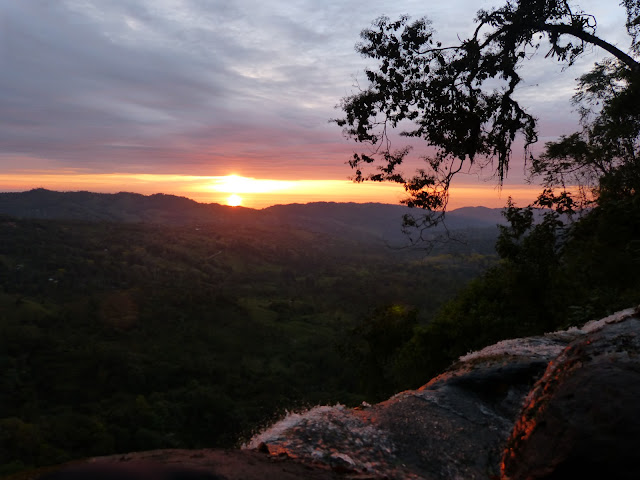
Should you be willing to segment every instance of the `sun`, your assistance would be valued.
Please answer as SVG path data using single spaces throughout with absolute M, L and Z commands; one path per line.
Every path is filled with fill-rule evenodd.
M 242 203 L 242 199 L 239 195 L 235 194 L 231 194 L 227 199 L 227 204 L 230 206 L 240 206 Z

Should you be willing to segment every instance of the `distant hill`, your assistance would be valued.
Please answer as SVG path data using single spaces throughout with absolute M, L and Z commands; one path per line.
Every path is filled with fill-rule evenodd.
M 362 238 L 375 238 L 393 246 L 407 245 L 408 240 L 401 230 L 404 214 L 419 216 L 422 211 L 398 205 L 374 203 L 351 203 L 317 202 L 306 204 L 279 205 L 263 209 L 263 214 L 273 222 L 294 225 L 311 230 L 343 235 L 349 231 L 349 235 Z M 474 237 L 480 233 L 483 238 L 489 236 L 493 242 L 497 233 L 496 225 L 504 222 L 500 209 L 492 209 L 484 207 L 465 207 L 447 212 L 446 227 L 460 237 L 465 235 Z M 433 230 L 436 235 L 444 233 L 444 228 L 440 227 Z
M 277 205 L 261 210 L 239 207 L 230 207 L 214 203 L 203 204 L 184 197 L 163 194 L 145 195 L 123 192 L 112 194 L 93 193 L 85 191 L 73 192 L 59 192 L 42 189 L 36 189 L 18 193 L 0 193 L 0 214 L 21 218 L 146 223 L 173 225 L 216 224 L 223 228 L 252 225 L 262 227 L 294 228 L 371 243 L 387 244 L 398 247 L 408 245 L 408 240 L 401 230 L 403 214 L 419 215 L 421 211 L 398 205 L 374 203 L 349 203 L 319 202 L 304 204 Z M 456 233 L 457 238 L 479 239 L 491 249 L 497 233 L 496 224 L 505 222 L 499 210 L 482 207 L 465 207 L 447 213 L 447 228 Z M 434 229 L 435 234 L 442 233 L 444 229 Z
M 233 213 L 234 219 L 250 210 L 239 207 L 229 207 L 216 204 L 202 204 L 187 198 L 172 195 L 156 194 L 147 196 L 140 194 L 125 192 L 110 194 L 95 193 L 86 191 L 62 192 L 52 191 L 40 188 L 18 193 L 0 193 L 0 213 L 20 218 L 125 222 L 134 223 L 189 224 L 202 222 L 213 223 L 223 220 Z

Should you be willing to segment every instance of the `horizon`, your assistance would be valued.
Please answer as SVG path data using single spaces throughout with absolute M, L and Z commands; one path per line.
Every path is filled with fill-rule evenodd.
M 15 189 L 7 188 L 0 184 L 0 194 L 9 193 L 24 193 L 40 190 L 62 193 L 79 193 L 83 192 L 105 194 L 131 193 L 145 196 L 166 195 L 186 198 L 202 204 L 215 204 L 259 210 L 280 205 L 327 203 L 383 204 L 401 206 L 401 188 L 396 185 L 373 183 L 357 184 L 347 181 L 342 182 L 332 181 L 333 186 L 343 187 L 339 190 L 331 192 L 321 189 L 327 185 L 321 181 L 302 181 L 298 187 L 289 187 L 290 193 L 275 195 L 268 191 L 257 191 L 261 181 L 244 177 L 232 176 L 233 178 L 258 182 L 253 187 L 219 188 L 212 188 L 208 191 L 186 190 L 160 191 L 153 189 L 153 181 L 136 190 L 124 188 L 80 188 L 68 189 L 54 185 L 40 185 Z M 509 197 L 516 205 L 523 206 L 531 203 L 539 192 L 539 187 L 527 185 L 514 188 L 504 189 L 500 195 L 492 188 L 481 189 L 476 186 L 452 187 L 452 199 L 446 208 L 450 211 L 467 207 L 504 208 Z M 302 192 L 298 190 L 316 184 L 317 192 Z M 484 198 L 484 203 L 477 202 L 478 198 Z M 286 182 L 292 184 L 297 182 Z
M 305 202 L 277 203 L 261 208 L 250 207 L 243 205 L 234 205 L 229 203 L 211 202 L 202 202 L 190 197 L 159 192 L 146 194 L 124 190 L 116 192 L 100 192 L 85 190 L 70 190 L 66 191 L 60 190 L 53 190 L 41 187 L 37 187 L 28 190 L 12 191 L 0 191 L 0 195 L 9 194 L 23 194 L 40 191 L 44 192 L 60 194 L 77 194 L 84 193 L 100 195 L 118 195 L 122 194 L 129 195 L 139 195 L 144 197 L 165 196 L 186 199 L 202 205 L 216 205 L 233 208 L 237 207 L 247 210 L 264 210 L 268 208 L 282 206 L 297 206 L 317 204 L 356 205 L 385 205 L 403 208 L 413 208 L 402 204 L 373 201 L 360 202 L 348 201 L 321 200 Z M 467 205 L 447 210 L 451 212 L 461 209 L 474 208 L 497 209 L 503 207 L 487 207 L 483 205 Z M 416 211 L 421 208 L 415 207 Z
M 61 190 L 93 190 L 106 193 L 124 189 L 145 194 L 160 191 L 202 201 L 237 202 L 254 209 L 286 202 L 341 201 L 398 203 L 405 195 L 401 185 L 353 184 L 346 178 L 354 173 L 346 164 L 356 148 L 329 119 L 340 115 L 333 107 L 356 90 L 359 78 L 370 64 L 353 50 L 361 31 L 382 14 L 394 18 L 406 13 L 417 19 L 427 14 L 444 43 L 466 36 L 474 27 L 473 12 L 502 2 L 458 0 L 429 7 L 413 0 L 360 2 L 332 0 L 324 3 L 244 0 L 232 5 L 160 2 L 133 0 L 127 2 L 63 1 L 45 5 L 30 0 L 0 3 L 8 40 L 2 53 L 5 70 L 0 86 L 8 94 L 0 99 L 4 127 L 0 131 L 0 190 L 16 191 L 39 187 Z M 539 118 L 539 141 L 532 149 L 537 155 L 545 143 L 579 130 L 579 115 L 570 107 L 576 77 L 586 72 L 605 54 L 596 48 L 579 59 L 567 73 L 562 65 L 538 56 L 523 65 L 523 82 L 518 94 L 530 113 Z M 522 206 L 532 202 L 539 190 L 528 184 L 521 138 L 515 141 L 509 177 L 502 188 L 482 181 L 492 172 L 475 169 L 460 173 L 451 190 L 450 209 L 470 204 L 492 207 L 504 206 L 510 195 Z M 579 3 L 596 17 L 613 43 L 626 43 L 624 8 L 590 0 Z M 225 192 L 215 190 L 216 181 L 234 175 L 261 187 L 271 185 L 272 191 Z M 408 140 L 414 150 L 406 164 L 408 174 L 434 151 L 422 142 Z

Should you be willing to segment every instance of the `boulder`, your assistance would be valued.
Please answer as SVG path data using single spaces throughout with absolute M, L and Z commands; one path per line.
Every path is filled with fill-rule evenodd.
M 636 459 L 640 448 L 640 324 L 639 311 L 607 318 L 602 327 L 571 343 L 560 356 L 549 364 L 544 374 L 526 398 L 525 406 L 508 441 L 502 464 L 502 478 L 506 480 L 584 478 L 640 479 L 640 462 Z
M 505 341 L 463 357 L 447 371 L 417 390 L 405 391 L 377 405 L 364 405 L 353 410 L 343 407 L 317 407 L 303 413 L 291 414 L 251 440 L 246 448 L 259 448 L 274 455 L 284 455 L 307 463 L 322 464 L 359 474 L 368 474 L 382 478 L 467 479 L 483 479 L 498 475 L 502 451 L 524 399 L 534 383 L 543 373 L 549 361 L 557 356 L 580 331 Z
M 570 478 L 640 478 L 640 467 L 634 465 L 634 454 L 640 445 L 640 317 L 637 310 L 630 309 L 584 326 L 534 337 L 504 341 L 464 356 L 445 372 L 417 390 L 402 392 L 380 404 L 353 409 L 341 407 L 317 407 L 304 413 L 291 415 L 254 438 L 247 446 L 305 462 L 343 468 L 355 473 L 394 479 L 505 479 Z

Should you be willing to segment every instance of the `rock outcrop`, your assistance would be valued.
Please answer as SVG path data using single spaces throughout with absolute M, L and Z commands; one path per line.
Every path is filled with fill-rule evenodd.
M 311 463 L 324 463 L 336 469 L 393 478 L 483 479 L 498 475 L 502 451 L 523 401 L 536 379 L 542 375 L 549 362 L 563 350 L 574 337 L 571 333 L 505 341 L 462 358 L 447 371 L 417 390 L 403 392 L 380 404 L 352 409 L 341 407 L 317 407 L 303 414 L 293 414 L 251 440 L 247 448 L 259 448 L 273 455 L 285 455 Z
M 620 475 L 603 475 L 595 478 L 640 478 L 640 467 L 632 468 L 640 441 L 640 319 L 637 311 L 628 310 L 585 326 L 542 336 L 504 341 L 463 357 L 447 371 L 416 391 L 403 392 L 382 403 L 357 409 L 319 407 L 300 415 L 292 415 L 253 439 L 247 447 L 262 449 L 274 455 L 285 455 L 311 463 L 323 463 L 338 469 L 390 478 L 451 479 L 524 478 L 569 478 L 571 471 L 579 471 L 587 479 L 595 467 L 598 472 L 621 470 Z M 625 477 L 627 471 L 636 473 Z
M 317 478 L 404 479 L 481 479 L 640 478 L 640 464 L 634 459 L 640 443 L 640 310 L 630 309 L 584 326 L 542 336 L 504 341 L 463 357 L 447 371 L 417 390 L 403 392 L 377 405 L 364 404 L 354 409 L 339 406 L 314 408 L 303 413 L 291 414 L 251 440 L 242 451 L 224 452 L 215 450 L 150 452 L 94 459 L 92 468 L 134 460 L 192 469 L 183 476 L 170 476 L 171 471 L 146 467 L 145 472 L 156 472 L 155 476 L 130 477 L 134 479 L 204 478 L 221 479 Z M 90 477 L 69 476 L 72 472 L 68 470 L 50 480 L 70 480 Z
M 637 313 L 626 316 L 612 317 L 607 325 L 573 342 L 549 365 L 541 379 L 527 396 L 524 408 L 517 421 L 505 451 L 502 472 L 505 479 L 531 479 L 597 478 L 640 479 L 640 464 L 637 457 L 640 446 L 640 317 Z

